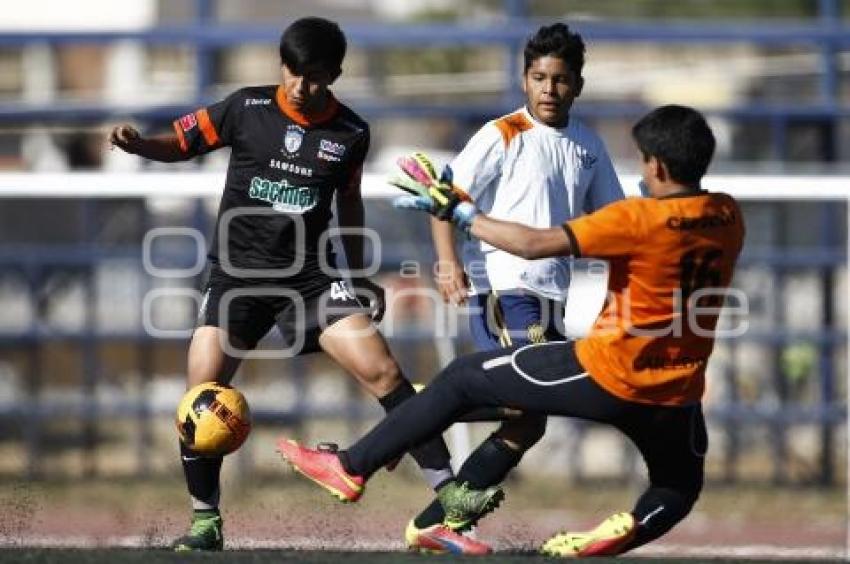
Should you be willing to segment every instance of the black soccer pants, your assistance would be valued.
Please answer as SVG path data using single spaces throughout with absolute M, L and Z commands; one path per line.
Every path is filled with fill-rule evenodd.
M 699 495 L 703 481 L 704 456 L 707 446 L 707 437 L 700 404 L 680 407 L 657 406 L 627 401 L 614 396 L 599 386 L 586 372 L 577 360 L 572 341 L 525 346 L 468 355 L 455 360 L 421 393 L 402 404 L 342 455 L 343 462 L 352 473 L 368 477 L 392 460 L 443 431 L 466 412 L 479 407 L 506 407 L 547 415 L 569 416 L 613 425 L 633 441 L 643 456 L 649 471 L 650 486 L 638 500 L 633 513 L 639 524 L 637 536 L 630 549 L 661 536 L 686 515 Z

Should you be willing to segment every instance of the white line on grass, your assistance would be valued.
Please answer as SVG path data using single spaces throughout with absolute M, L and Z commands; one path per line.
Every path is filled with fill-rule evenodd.
M 656 543 L 635 550 L 634 555 L 645 556 L 723 558 L 744 558 L 748 559 L 763 558 L 790 559 L 839 559 L 845 556 L 845 548 L 840 546 L 824 547 L 785 547 L 770 545 L 749 545 L 727 546 L 691 545 Z M 286 540 L 274 539 L 255 539 L 247 538 L 228 541 L 226 545 L 228 549 L 258 550 L 320 550 L 344 552 L 377 552 L 404 551 L 403 543 L 391 541 L 341 541 L 318 539 L 314 537 L 295 537 Z M 162 539 L 139 536 L 105 537 L 81 536 L 23 536 L 14 538 L 0 537 L 0 548 L 66 548 L 89 549 L 163 547 L 165 543 Z M 500 547 L 495 545 L 497 552 Z

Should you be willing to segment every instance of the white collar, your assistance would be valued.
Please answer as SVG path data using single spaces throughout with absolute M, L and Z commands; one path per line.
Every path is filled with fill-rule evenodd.
M 566 126 L 559 128 L 550 126 L 538 120 L 528 109 L 527 103 L 522 106 L 522 111 L 535 127 L 540 129 L 548 134 L 563 137 L 567 137 L 572 131 L 576 122 L 575 116 L 570 115 Z

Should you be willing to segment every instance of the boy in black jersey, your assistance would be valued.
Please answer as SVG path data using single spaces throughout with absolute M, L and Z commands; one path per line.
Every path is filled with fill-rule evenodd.
M 339 76 L 346 47 L 345 36 L 335 23 L 319 18 L 303 18 L 284 30 L 281 40 L 282 81 L 279 85 L 242 88 L 221 101 L 175 120 L 173 134 L 146 138 L 126 124 L 113 129 L 111 143 L 130 153 L 163 162 L 183 161 L 228 145 L 232 150 L 216 227 L 209 253 L 210 270 L 198 323 L 188 353 L 187 387 L 208 381 L 229 382 L 243 357 L 277 323 L 289 349 L 296 353 L 323 350 L 354 377 L 389 411 L 416 392 L 404 377 L 358 295 L 368 297 L 376 319 L 383 312 L 383 290 L 365 278 L 353 278 L 354 289 L 335 271 L 333 254 L 326 236 L 334 196 L 340 228 L 363 229 L 364 213 L 360 187 L 362 167 L 369 147 L 369 127 L 358 115 L 336 100 L 328 87 Z M 194 509 L 191 531 L 173 544 L 176 550 L 215 550 L 223 548 L 222 521 L 218 509 L 221 457 L 204 459 L 181 444 L 183 466 Z M 467 491 L 454 482 L 445 443 L 438 437 L 411 452 L 428 480 L 443 498 Z M 363 268 L 362 241 L 348 230 L 341 237 L 349 269 L 354 273 Z M 493 493 L 460 495 L 468 503 L 487 505 Z

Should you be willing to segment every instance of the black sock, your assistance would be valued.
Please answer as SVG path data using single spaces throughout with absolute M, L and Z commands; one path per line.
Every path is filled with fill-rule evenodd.
M 481 489 L 499 484 L 503 481 L 512 468 L 517 466 L 525 451 L 517 451 L 509 447 L 498 437 L 491 435 L 474 451 L 464 463 L 459 472 L 456 479 L 458 483 L 468 483 L 473 489 Z M 414 519 L 414 525 L 419 529 L 443 522 L 445 514 L 439 500 L 435 499 Z
M 450 472 L 451 468 L 450 461 L 450 454 L 442 437 L 438 436 L 410 451 L 411 455 L 423 470 L 431 485 L 435 490 L 451 479 Z M 415 387 L 407 380 L 403 378 L 399 385 L 392 391 L 378 400 L 386 412 L 390 412 L 406 400 L 416 395 Z
M 524 452 L 510 448 L 503 440 L 492 434 L 476 449 L 464 463 L 459 472 L 457 479 L 459 483 L 468 482 L 471 488 L 480 489 L 501 484 L 509 472 L 519 464 Z
M 413 525 L 419 529 L 423 529 L 442 522 L 445 518 L 445 513 L 439 499 L 435 498 L 422 512 L 415 517 Z
M 201 457 L 180 442 L 180 448 L 181 460 L 189 493 L 195 499 L 209 505 L 213 508 L 217 508 L 219 500 L 219 480 L 223 457 Z
M 682 490 L 658 487 L 649 487 L 638 500 L 632 513 L 638 525 L 635 537 L 624 550 L 631 550 L 658 538 L 667 532 L 689 513 L 699 494 L 699 489 L 690 490 L 682 489 Z
M 349 474 L 354 475 L 358 475 L 357 471 L 355 471 L 352 467 L 347 453 L 344 449 L 340 451 L 338 451 L 337 455 L 341 465 L 345 471 Z
M 416 391 L 412 384 L 407 379 L 402 379 L 398 386 L 389 393 L 378 399 L 379 403 L 388 413 L 407 399 L 416 395 Z

